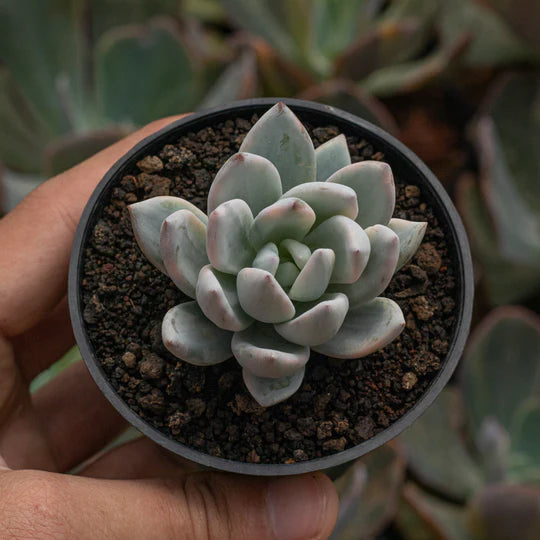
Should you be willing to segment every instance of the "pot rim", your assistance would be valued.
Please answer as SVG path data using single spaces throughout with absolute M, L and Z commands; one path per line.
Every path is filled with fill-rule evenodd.
M 474 287 L 472 261 L 468 241 L 463 224 L 449 196 L 439 181 L 423 162 L 407 147 L 382 129 L 354 115 L 333 107 L 309 101 L 289 98 L 259 98 L 232 102 L 227 105 L 212 108 L 183 117 L 142 140 L 116 162 L 103 177 L 88 200 L 75 233 L 71 255 L 68 280 L 68 296 L 71 320 L 77 344 L 88 369 L 97 385 L 116 410 L 132 425 L 152 440 L 173 453 L 209 468 L 248 475 L 275 476 L 299 474 L 334 468 L 356 459 L 382 445 L 395 437 L 422 415 L 440 393 L 452 375 L 463 352 L 469 331 L 472 314 Z M 171 439 L 137 415 L 115 391 L 97 360 L 85 330 L 82 301 L 79 291 L 79 280 L 84 252 L 83 248 L 89 231 L 93 226 L 92 218 L 95 209 L 102 201 L 109 185 L 125 167 L 130 165 L 145 148 L 163 143 L 160 139 L 167 139 L 172 131 L 187 131 L 197 129 L 197 124 L 203 120 L 206 126 L 212 117 L 233 116 L 251 109 L 256 113 L 279 102 L 283 100 L 294 112 L 305 116 L 311 113 L 316 116 L 328 118 L 328 123 L 348 124 L 352 130 L 363 131 L 375 146 L 388 148 L 403 161 L 403 166 L 416 169 L 418 177 L 422 177 L 429 189 L 439 212 L 444 215 L 456 249 L 458 274 L 460 282 L 457 304 L 456 324 L 445 360 L 434 380 L 414 405 L 405 413 L 386 428 L 369 439 L 351 448 L 332 455 L 292 464 L 266 464 L 242 462 L 212 456 Z

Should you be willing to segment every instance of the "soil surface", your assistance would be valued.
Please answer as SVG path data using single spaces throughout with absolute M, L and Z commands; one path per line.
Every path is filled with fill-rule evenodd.
M 161 341 L 161 321 L 168 308 L 189 299 L 143 257 L 134 240 L 126 206 L 131 203 L 159 195 L 173 195 L 186 198 L 205 211 L 208 189 L 217 170 L 234 153 L 257 118 L 232 120 L 188 135 L 139 161 L 131 175 L 125 175 L 114 189 L 107 205 L 102 209 L 85 249 L 82 290 L 86 328 L 96 355 L 117 392 L 136 413 L 171 438 L 208 454 L 238 461 L 260 463 L 292 463 L 329 455 L 354 446 L 386 428 L 413 406 L 435 377 L 446 355 L 455 324 L 455 272 L 444 233 L 419 188 L 396 177 L 397 196 L 395 217 L 429 223 L 423 244 L 412 261 L 395 276 L 385 295 L 397 301 L 408 323 L 402 334 L 383 350 L 357 361 L 337 361 L 313 352 L 307 365 L 304 382 L 296 394 L 278 405 L 264 409 L 253 400 L 243 384 L 240 367 L 234 359 L 212 367 L 196 367 L 178 360 L 165 350 Z M 365 141 L 352 136 L 347 138 L 353 162 L 369 159 L 384 160 L 384 156 Z M 309 130 L 316 146 L 337 135 L 339 129 L 329 126 Z

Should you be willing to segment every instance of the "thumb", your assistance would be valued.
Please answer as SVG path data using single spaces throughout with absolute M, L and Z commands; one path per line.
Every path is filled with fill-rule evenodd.
M 327 539 L 331 533 L 337 517 L 338 499 L 331 481 L 321 473 L 291 477 L 265 479 L 206 472 L 190 474 L 181 478 L 153 480 L 102 480 L 30 471 L 21 471 L 2 475 L 0 503 L 1 524 L 13 518 L 15 525 L 40 523 L 40 530 L 51 532 L 51 537 L 96 538 L 126 538 L 135 539 L 168 538 L 196 540 L 260 540 L 296 540 Z M 40 509 L 39 516 L 34 515 L 36 507 Z M 42 522 L 52 517 L 51 524 Z

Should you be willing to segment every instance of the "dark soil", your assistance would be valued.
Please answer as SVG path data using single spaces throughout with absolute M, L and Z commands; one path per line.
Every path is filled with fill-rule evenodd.
M 144 259 L 134 240 L 126 208 L 128 204 L 159 195 L 172 195 L 184 197 L 206 211 L 206 196 L 214 175 L 227 158 L 236 151 L 254 119 L 238 119 L 188 135 L 140 161 L 133 173 L 122 178 L 98 219 L 85 251 L 82 287 L 85 320 L 89 337 L 97 357 L 115 389 L 128 405 L 149 423 L 177 441 L 209 454 L 238 461 L 261 463 L 289 463 L 317 458 L 350 448 L 386 428 L 413 406 L 435 377 L 446 355 L 455 324 L 455 272 L 443 231 L 418 187 L 406 184 L 406 179 L 396 178 L 398 193 L 395 217 L 429 222 L 424 242 L 413 261 L 395 276 L 385 295 L 398 302 L 406 317 L 407 325 L 401 336 L 383 350 L 357 361 L 336 361 L 312 352 L 303 384 L 295 395 L 282 403 L 264 410 L 253 400 L 244 385 L 239 364 L 233 359 L 213 367 L 196 367 L 178 360 L 165 350 L 161 342 L 161 319 L 168 309 L 186 299 L 167 278 Z M 348 137 L 353 162 L 365 159 L 384 159 L 383 155 L 364 140 Z M 316 146 L 339 133 L 336 127 L 310 129 Z

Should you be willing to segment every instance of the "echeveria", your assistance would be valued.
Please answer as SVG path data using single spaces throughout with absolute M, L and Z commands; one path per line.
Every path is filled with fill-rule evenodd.
M 352 164 L 345 137 L 341 134 L 315 150 L 307 131 L 287 106 L 280 102 L 264 114 L 246 136 L 239 151 L 219 169 L 208 195 L 208 217 L 188 202 L 174 197 L 157 197 L 129 206 L 136 239 L 143 253 L 158 268 L 167 274 L 182 292 L 194 299 L 171 308 L 162 322 L 163 345 L 179 359 L 202 367 L 222 362 L 234 355 L 242 368 L 247 389 L 262 406 L 270 406 L 288 398 L 300 387 L 311 349 L 335 358 L 356 359 L 384 347 L 400 333 L 405 325 L 400 307 L 390 299 L 380 297 L 396 271 L 410 259 L 422 241 L 427 224 L 391 218 L 396 200 L 392 171 L 386 163 L 367 161 Z

